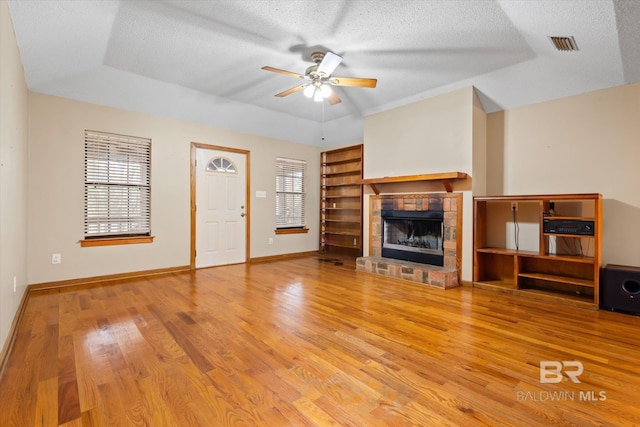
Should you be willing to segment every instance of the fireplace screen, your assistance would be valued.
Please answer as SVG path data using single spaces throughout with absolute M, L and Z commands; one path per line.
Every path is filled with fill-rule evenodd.
M 443 211 L 382 211 L 383 224 L 382 255 L 384 257 L 442 266 L 444 262 L 443 237 Z

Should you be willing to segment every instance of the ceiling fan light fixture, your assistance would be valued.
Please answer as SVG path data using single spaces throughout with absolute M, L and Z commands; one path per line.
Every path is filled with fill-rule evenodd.
M 322 102 L 324 99 L 322 92 L 323 91 L 318 88 L 317 87 L 313 96 L 313 100 L 316 102 Z
M 332 92 L 332 90 L 328 85 L 324 84 L 320 86 L 320 90 L 322 97 L 326 99 L 327 98 L 331 96 Z
M 309 84 L 304 88 L 303 93 L 307 98 L 312 98 L 314 95 L 315 90 L 315 86 L 313 84 Z

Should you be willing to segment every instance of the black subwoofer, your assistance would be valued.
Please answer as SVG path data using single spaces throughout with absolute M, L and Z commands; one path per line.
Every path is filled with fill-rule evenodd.
M 640 267 L 634 267 L 615 265 L 608 265 L 602 269 L 600 285 L 600 308 L 633 314 L 640 315 Z

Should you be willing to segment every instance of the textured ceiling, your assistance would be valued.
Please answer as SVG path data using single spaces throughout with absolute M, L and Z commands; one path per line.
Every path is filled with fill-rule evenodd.
M 9 0 L 9 4 L 29 87 L 33 91 L 201 123 L 310 144 L 351 142 L 362 139 L 362 116 L 470 85 L 476 86 L 487 113 L 618 85 L 640 81 L 640 0 L 493 1 L 340 0 L 90 1 L 41 1 Z M 297 78 L 261 70 L 266 65 L 303 74 L 311 63 L 310 54 L 317 50 L 334 52 L 344 57 L 334 76 L 378 78 L 377 88 L 339 87 L 335 89 L 344 102 L 332 106 L 306 99 L 300 91 L 281 99 L 273 95 L 301 83 Z M 579 52 L 557 52 L 547 37 L 574 35 Z

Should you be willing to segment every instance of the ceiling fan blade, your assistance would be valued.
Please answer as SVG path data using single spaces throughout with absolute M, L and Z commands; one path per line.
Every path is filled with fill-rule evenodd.
M 371 88 L 375 88 L 377 83 L 377 79 L 367 78 L 359 78 L 337 77 L 332 77 L 329 81 L 330 84 L 338 86 L 351 86 Z
M 330 105 L 334 105 L 340 103 L 341 101 L 341 100 L 333 90 L 332 93 L 327 99 L 327 100 Z
M 331 52 L 327 51 L 318 67 L 317 72 L 326 76 L 330 76 L 334 72 L 337 67 L 342 61 L 342 57 Z
M 298 73 L 293 72 L 276 68 L 268 66 L 265 66 L 261 69 L 290 76 L 299 78 L 304 79 L 308 78 L 307 77 Z
M 284 91 L 275 95 L 277 97 L 283 97 L 301 90 L 305 87 L 307 86 L 307 84 L 304 84 L 297 86 Z

